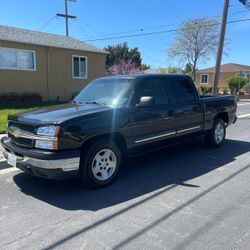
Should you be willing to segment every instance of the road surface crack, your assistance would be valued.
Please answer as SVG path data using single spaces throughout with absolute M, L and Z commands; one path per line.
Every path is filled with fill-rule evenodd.
M 16 239 L 2 245 L 0 245 L 0 248 L 3 248 L 18 242 L 24 240 L 29 237 L 36 231 L 40 229 L 42 227 L 38 227 L 34 228 L 31 232 L 30 230 L 26 235 L 19 237 Z

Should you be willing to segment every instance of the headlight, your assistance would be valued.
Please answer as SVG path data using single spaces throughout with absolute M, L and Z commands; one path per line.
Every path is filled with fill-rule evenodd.
M 35 147 L 38 148 L 42 149 L 57 150 L 58 148 L 58 136 L 60 127 L 58 126 L 43 126 L 38 128 L 36 134 L 42 137 L 40 138 L 42 139 L 36 139 L 35 143 Z
M 45 136 L 54 137 L 58 136 L 59 130 L 60 127 L 58 126 L 41 126 L 43 127 L 39 127 L 36 134 L 39 135 Z

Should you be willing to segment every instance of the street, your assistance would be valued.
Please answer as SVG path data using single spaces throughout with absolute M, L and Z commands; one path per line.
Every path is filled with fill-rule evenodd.
M 227 139 L 223 147 L 216 149 L 206 148 L 202 137 L 176 146 L 128 160 L 123 168 L 119 177 L 112 185 L 102 189 L 90 189 L 85 187 L 76 179 L 61 181 L 51 181 L 29 176 L 16 169 L 8 167 L 5 160 L 0 157 L 0 249 L 133 249 L 245 249 L 249 249 L 250 243 L 250 108 L 250 102 L 239 102 L 238 107 L 238 121 L 227 129 Z

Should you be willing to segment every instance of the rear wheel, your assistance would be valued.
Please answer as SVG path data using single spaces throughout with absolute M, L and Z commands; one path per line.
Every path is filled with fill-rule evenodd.
M 113 181 L 117 175 L 119 171 L 121 163 L 121 152 L 119 148 L 116 143 L 108 139 L 101 139 L 92 143 L 87 147 L 83 151 L 81 157 L 80 169 L 79 176 L 82 182 L 88 186 L 97 187 L 101 187 L 107 185 Z
M 212 128 L 205 136 L 205 141 L 208 146 L 215 148 L 222 146 L 225 140 L 226 130 L 226 128 L 224 120 L 220 118 L 218 118 L 214 120 L 214 123 Z

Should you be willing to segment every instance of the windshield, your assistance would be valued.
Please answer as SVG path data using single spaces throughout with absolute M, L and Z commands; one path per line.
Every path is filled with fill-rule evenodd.
M 134 79 L 128 78 L 130 79 L 122 78 L 103 78 L 101 79 L 97 79 L 93 81 L 84 88 L 76 97 L 74 101 L 78 103 L 89 103 L 100 104 L 110 106 L 122 106 L 126 104 L 131 94 L 131 92 L 134 86 Z

